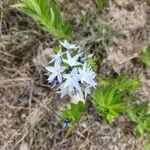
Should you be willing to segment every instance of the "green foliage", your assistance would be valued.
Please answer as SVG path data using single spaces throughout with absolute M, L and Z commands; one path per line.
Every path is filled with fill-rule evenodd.
M 101 84 L 92 95 L 92 102 L 98 114 L 103 117 L 104 122 L 108 123 L 112 123 L 112 121 L 122 113 L 125 112 L 126 106 L 125 99 L 127 99 L 129 91 L 134 90 L 138 87 L 138 81 L 135 79 L 128 79 L 128 76 L 125 74 L 123 74 L 121 75 L 115 79 L 111 77 L 110 77 L 106 80 L 101 80 Z
M 98 34 L 98 36 L 102 38 L 102 42 L 106 43 L 108 41 L 109 37 L 108 32 L 111 32 L 108 30 L 110 30 L 108 26 L 104 24 L 100 23 L 102 24 L 98 24 L 96 28 L 96 30 Z
M 123 73 L 115 79 L 111 76 L 108 78 L 108 83 L 111 84 L 111 85 L 117 87 L 115 88 L 121 91 L 126 91 L 124 90 L 128 91 L 135 90 L 138 88 L 139 82 L 138 84 L 138 79 L 137 78 L 129 79 L 128 75 L 125 73 Z
M 150 67 L 150 46 L 146 47 L 144 47 L 139 57 L 140 61 L 149 67 Z
M 100 86 L 95 92 L 92 96 L 93 99 L 92 100 L 93 103 L 95 108 L 96 108 L 97 113 L 102 116 L 104 121 L 108 123 L 111 123 L 115 117 L 116 118 L 121 112 L 124 112 L 125 108 L 125 104 L 121 101 L 122 99 L 122 95 L 123 97 L 122 93 L 120 93 L 118 94 L 115 89 L 112 88 L 108 86 Z
M 56 46 L 55 46 L 53 50 L 54 53 L 56 54 L 60 51 L 61 47 L 60 45 Z
M 143 136 L 145 132 L 146 133 L 150 134 L 150 113 L 148 113 L 148 102 L 143 102 L 139 104 L 130 105 L 132 106 L 128 109 L 127 113 L 128 111 L 128 115 L 130 119 L 130 120 L 136 123 L 136 127 L 134 131 L 135 131 L 135 135 L 138 137 L 142 136 L 142 134 Z
M 96 66 L 96 57 L 93 57 L 87 60 L 87 64 L 93 68 L 94 70 Z
M 34 19 L 37 23 L 38 24 L 46 31 L 47 31 L 52 34 L 55 38 L 61 39 L 62 38 L 69 39 L 70 37 L 70 25 L 66 22 L 62 20 L 59 9 L 57 2 L 54 0 L 21 0 L 20 3 L 13 5 L 12 7 L 16 8 L 20 11 L 26 14 Z
M 63 114 L 61 118 L 61 122 L 64 122 L 62 121 L 66 120 L 68 121 L 68 125 L 67 127 L 68 129 L 72 129 L 76 124 L 77 123 L 79 122 L 83 114 L 86 110 L 86 104 L 80 101 L 81 102 L 76 103 L 78 104 L 72 103 L 71 103 L 69 108 L 65 109 L 63 112 Z
M 96 5 L 101 9 L 103 9 L 107 3 L 107 0 L 96 0 Z
M 144 149 L 145 150 L 150 150 L 150 134 L 149 136 L 149 140 L 146 144 L 145 142 Z

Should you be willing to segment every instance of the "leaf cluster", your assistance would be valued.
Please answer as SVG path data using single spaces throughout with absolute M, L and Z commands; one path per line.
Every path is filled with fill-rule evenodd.
M 41 28 L 50 33 L 56 38 L 59 39 L 64 38 L 69 39 L 70 37 L 70 27 L 69 23 L 62 20 L 59 9 L 57 2 L 54 0 L 20 0 L 20 3 L 11 6 L 14 8 L 16 8 L 20 11 L 26 14 L 32 18 L 33 19 L 34 19 L 37 24 L 41 26 Z
M 141 54 L 140 54 L 139 58 L 141 62 L 149 67 L 150 67 L 150 46 L 146 47 L 145 46 L 142 50 Z
M 132 90 L 134 90 L 138 87 L 138 83 L 137 79 L 129 79 L 127 75 L 125 73 L 116 78 L 111 77 L 111 76 L 106 80 L 101 80 L 101 84 L 100 85 L 95 91 L 92 95 L 92 102 L 97 112 L 100 116 L 102 116 L 104 122 L 108 123 L 112 123 L 113 120 L 126 110 L 126 103 L 125 101 L 128 97 L 128 92 Z
M 146 142 L 144 146 L 144 150 L 149 150 L 150 148 L 150 134 L 149 137 L 148 142 Z
M 88 58 L 87 63 L 90 67 L 91 65 L 91 67 L 93 70 L 96 66 L 96 57 L 93 57 L 89 59 Z
M 133 121 L 136 124 L 135 133 L 136 136 L 139 137 L 143 135 L 145 134 L 143 133 L 148 133 L 150 136 L 150 113 L 148 113 L 149 109 L 148 111 L 148 102 L 143 102 L 138 104 L 136 103 L 132 104 L 129 108 L 127 112 L 128 112 L 128 116 L 132 122 Z
M 105 6 L 107 4 L 107 0 L 95 0 L 97 6 L 102 10 Z
M 65 120 L 69 121 L 68 122 L 68 126 L 66 127 L 70 129 L 72 128 L 79 122 L 83 114 L 86 110 L 86 104 L 80 101 L 80 103 L 79 101 L 76 105 L 75 103 L 71 103 L 69 108 L 65 109 L 63 112 L 63 114 L 61 118 L 61 122 L 63 122 Z

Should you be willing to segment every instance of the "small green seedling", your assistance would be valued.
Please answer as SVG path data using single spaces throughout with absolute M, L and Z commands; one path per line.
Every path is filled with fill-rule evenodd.
M 146 47 L 143 48 L 141 53 L 139 57 L 140 61 L 147 66 L 150 67 L 150 46 Z
M 119 114 L 125 111 L 125 105 L 123 101 L 122 102 L 123 95 L 122 91 L 121 93 L 117 93 L 116 89 L 110 86 L 101 86 L 98 88 L 97 89 L 92 96 L 92 100 L 93 104 L 96 109 L 97 113 L 103 118 L 104 122 L 111 123 L 114 119 L 115 118 L 119 116 Z
M 130 107 L 128 110 L 128 115 L 131 121 L 134 121 L 132 122 L 136 123 L 136 127 L 134 131 L 135 131 L 135 135 L 138 137 L 140 137 L 144 135 L 145 133 L 150 134 L 150 113 L 148 113 L 148 102 L 143 102 L 139 104 L 135 104 L 135 105 Z
M 96 5 L 102 10 L 105 6 L 107 4 L 107 0 L 96 0 Z
M 57 2 L 54 0 L 20 0 L 20 3 L 11 6 L 14 8 L 16 8 L 20 11 L 26 14 L 32 18 L 33 19 L 34 19 L 37 24 L 41 26 L 41 28 L 50 33 L 56 38 L 59 39 L 63 38 L 70 39 L 70 25 L 66 22 L 62 20 L 59 9 Z
M 125 74 L 123 74 L 115 79 L 111 77 L 110 77 L 105 81 L 104 79 L 101 83 L 101 84 L 95 91 L 92 95 L 92 102 L 97 112 L 100 116 L 102 116 L 104 122 L 108 123 L 112 123 L 114 119 L 120 115 L 121 113 L 125 112 L 126 106 L 125 100 L 127 99 L 128 93 L 128 92 L 137 88 L 138 86 L 138 81 L 135 79 L 128 79 L 127 75 Z
M 64 128 L 71 129 L 73 129 L 75 126 L 80 120 L 83 114 L 86 110 L 86 104 L 80 101 L 81 102 L 76 103 L 78 104 L 72 103 L 71 102 L 70 107 L 64 110 L 61 118 L 61 122 Z

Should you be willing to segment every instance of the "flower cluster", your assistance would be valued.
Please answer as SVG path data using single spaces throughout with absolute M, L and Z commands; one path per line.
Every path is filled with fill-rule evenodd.
M 86 57 L 82 51 L 81 53 L 81 48 L 75 44 L 70 44 L 65 40 L 64 42 L 60 41 L 61 47 L 58 52 L 54 52 L 56 53 L 51 55 L 52 60 L 50 62 L 51 66 L 49 66 L 45 67 L 48 72 L 47 75 L 49 76 L 48 78 L 48 82 L 54 85 L 53 86 L 59 86 L 61 90 L 56 93 L 61 93 L 61 98 L 65 96 L 66 95 L 72 96 L 73 95 L 84 94 L 85 97 L 89 94 L 91 93 L 91 89 L 96 87 L 96 83 L 94 80 L 94 79 L 96 75 L 92 70 L 90 66 L 87 64 L 87 60 L 93 56 L 91 54 Z

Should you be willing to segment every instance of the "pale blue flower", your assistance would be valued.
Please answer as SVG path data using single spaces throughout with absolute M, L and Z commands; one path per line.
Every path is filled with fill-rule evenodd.
M 86 57 L 88 58 L 92 58 L 94 54 L 90 54 Z
M 61 73 L 65 71 L 64 70 L 67 68 L 63 66 L 60 66 L 60 63 L 57 61 L 55 61 L 54 67 L 52 66 L 45 67 L 49 74 L 49 78 L 48 79 L 49 83 L 53 82 L 53 80 L 57 77 L 59 83 L 63 82 L 62 81 L 62 77 Z
M 81 61 L 84 61 L 93 57 L 93 54 L 89 54 L 88 56 L 82 58 Z
M 61 45 L 68 50 L 74 49 L 78 49 L 80 47 L 75 44 L 71 44 L 69 43 L 65 40 L 62 42 L 61 40 L 60 43 Z
M 85 56 L 80 51 L 81 51 L 81 47 L 80 47 L 75 44 L 71 44 L 64 40 L 65 41 L 60 41 L 60 43 L 65 50 L 58 50 L 60 51 L 55 54 L 52 54 L 50 63 L 54 63 L 54 66 L 51 66 L 45 67 L 48 73 L 46 74 L 50 77 L 48 77 L 49 84 L 50 82 L 53 86 L 52 87 L 56 86 L 57 85 L 61 91 L 56 92 L 60 94 L 61 94 L 61 98 L 62 98 L 67 95 L 72 97 L 73 96 L 79 95 L 81 94 L 83 98 L 83 93 L 86 99 L 87 95 L 91 93 L 91 89 L 96 87 L 96 83 L 94 80 L 94 79 L 96 75 L 88 65 L 87 66 L 86 60 L 90 59 L 93 55 L 94 54 L 92 54 Z M 64 72 L 66 69 L 67 74 L 64 74 Z M 71 51 L 69 50 L 73 50 L 74 51 Z M 79 50 L 77 51 L 75 51 L 75 50 Z
M 72 91 L 74 91 L 74 89 L 78 91 L 81 91 L 81 88 L 79 84 L 80 79 L 79 81 L 79 76 L 78 72 L 76 68 L 74 68 L 71 72 L 70 74 L 66 74 L 63 76 L 66 80 L 64 84 L 64 88 L 70 87 L 68 88 Z
M 61 57 L 63 54 L 62 50 L 61 50 L 56 54 L 51 54 L 52 60 L 49 62 L 51 63 L 55 61 L 61 62 L 62 61 Z
M 92 86 L 88 85 L 89 86 L 86 86 L 84 90 L 84 94 L 85 98 L 86 98 L 88 94 L 91 94 L 91 90 Z
M 71 96 L 73 91 L 75 91 L 69 87 L 65 87 L 67 88 L 64 88 L 60 91 L 55 92 L 61 94 L 61 98 L 62 98 L 67 95 Z
M 69 121 L 66 119 L 64 119 L 64 121 L 62 125 L 62 128 L 65 128 L 69 125 Z
M 95 72 L 93 72 L 91 68 L 85 63 L 87 62 L 85 62 L 82 69 L 80 67 L 79 69 L 80 79 L 82 84 L 85 82 L 86 83 L 94 87 L 95 87 L 96 83 L 94 80 L 95 76 L 96 76 Z
M 78 58 L 81 57 L 82 53 L 77 54 L 73 57 L 71 57 L 71 55 L 67 50 L 66 56 L 67 54 L 67 59 L 63 59 L 63 62 L 67 63 L 68 65 L 72 67 L 74 66 L 83 65 L 79 62 L 77 62 Z

